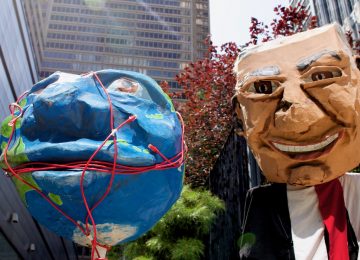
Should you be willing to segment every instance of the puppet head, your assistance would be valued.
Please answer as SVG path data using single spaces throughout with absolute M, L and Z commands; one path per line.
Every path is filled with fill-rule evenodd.
M 338 25 L 334 24 L 287 37 L 277 39 L 248 49 L 240 55 L 234 68 L 237 76 L 236 94 L 234 98 L 237 117 L 242 122 L 246 139 L 259 165 L 267 179 L 272 182 L 285 183 L 296 185 L 308 186 L 327 182 L 340 176 L 357 166 L 360 160 L 359 114 L 360 110 L 359 101 L 360 73 L 352 56 L 351 50 L 341 29 Z

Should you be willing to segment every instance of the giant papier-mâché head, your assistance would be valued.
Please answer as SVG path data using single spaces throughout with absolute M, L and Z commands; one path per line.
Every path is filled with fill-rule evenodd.
M 235 65 L 237 80 L 236 93 L 234 97 L 237 116 L 243 125 L 244 135 L 259 165 L 268 181 L 306 186 L 314 185 L 329 181 L 338 177 L 357 166 L 360 161 L 360 135 L 359 130 L 360 114 L 359 92 L 360 82 L 360 74 L 345 36 L 338 25 L 334 24 L 274 40 L 245 50 L 239 57 Z

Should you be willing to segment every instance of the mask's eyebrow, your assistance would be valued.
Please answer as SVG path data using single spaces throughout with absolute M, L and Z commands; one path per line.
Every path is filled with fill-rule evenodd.
M 323 51 L 316 53 L 305 58 L 304 58 L 298 62 L 296 66 L 299 71 L 301 72 L 308 68 L 310 65 L 325 55 L 329 55 L 333 58 L 339 61 L 341 61 L 341 56 L 336 52 L 335 51 L 323 50 Z
M 249 73 L 250 78 L 251 77 L 262 76 L 271 76 L 278 75 L 280 74 L 280 70 L 279 67 L 275 66 L 267 66 L 253 71 Z
M 260 68 L 245 74 L 239 84 L 240 87 L 244 85 L 246 81 L 253 77 L 270 76 L 275 76 L 280 74 L 280 70 L 279 67 L 275 66 L 269 66 L 261 68 Z

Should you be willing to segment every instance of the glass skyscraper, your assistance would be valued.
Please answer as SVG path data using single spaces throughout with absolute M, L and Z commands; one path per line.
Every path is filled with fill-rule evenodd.
M 310 14 L 317 16 L 318 24 L 320 26 L 331 23 L 336 22 L 340 24 L 344 29 L 346 31 L 352 31 L 354 39 L 359 40 L 360 38 L 360 0 L 290 0 L 290 5 L 294 6 L 294 7 L 300 4 L 306 7 Z
M 47 1 L 41 0 L 23 1 L 35 46 L 41 77 L 45 77 L 57 70 L 75 73 L 81 73 L 109 68 L 131 70 L 141 72 L 159 81 L 166 80 L 174 90 L 179 87 L 174 80 L 176 74 L 182 70 L 188 63 L 206 55 L 207 48 L 203 42 L 209 33 L 209 5 L 208 0 L 51 0 Z

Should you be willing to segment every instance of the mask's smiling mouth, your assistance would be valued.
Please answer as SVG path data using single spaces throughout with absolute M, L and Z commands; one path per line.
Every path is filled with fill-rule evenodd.
M 298 144 L 297 145 L 291 144 L 286 144 L 281 142 L 273 141 L 270 142 L 272 146 L 277 150 L 290 157 L 294 159 L 307 160 L 316 158 L 324 154 L 328 153 L 335 144 L 342 136 L 342 132 L 338 132 L 327 136 L 320 141 L 315 143 L 309 144 L 302 144 L 304 145 Z

